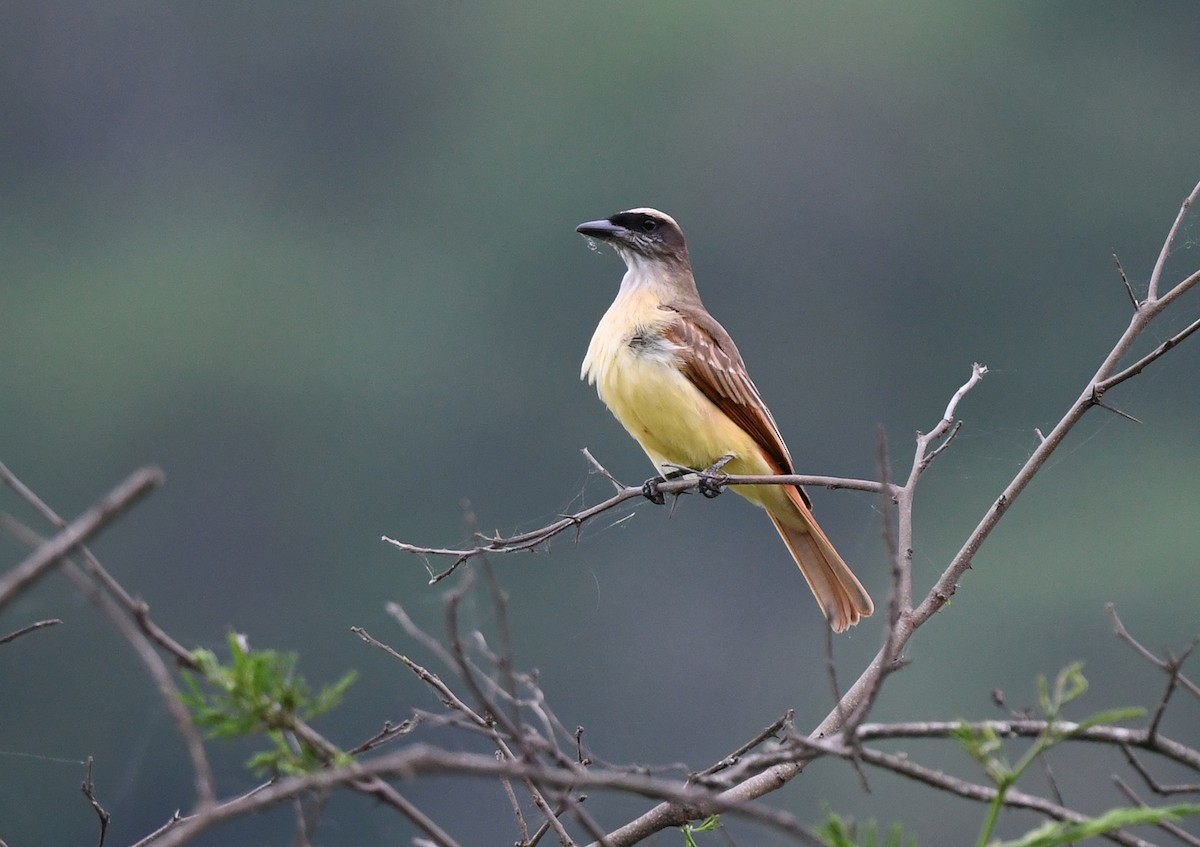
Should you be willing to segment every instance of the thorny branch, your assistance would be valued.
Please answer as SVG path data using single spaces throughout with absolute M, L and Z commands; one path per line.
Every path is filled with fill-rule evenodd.
M 626 502 L 644 497 L 643 485 L 631 486 L 620 483 L 585 450 L 584 454 L 597 470 L 611 482 L 616 490 L 612 496 L 601 502 L 572 514 L 562 515 L 559 520 L 535 530 L 510 536 L 475 534 L 475 546 L 460 548 L 425 547 L 383 536 L 383 541 L 404 552 L 420 556 L 428 563 L 429 557 L 451 558 L 451 564 L 440 572 L 427 565 L 430 575 L 430 585 L 442 581 L 468 560 L 488 555 L 533 551 L 547 546 L 552 539 L 571 529 L 579 530 L 586 522 Z M 734 475 L 718 473 L 713 480 L 720 485 L 745 485 L 775 483 L 865 491 L 896 493 L 879 482 L 865 480 L 822 476 L 794 475 L 765 476 L 759 475 Z M 680 495 L 700 488 L 705 478 L 702 470 L 690 475 L 657 483 L 657 490 L 663 494 Z
M 154 488 L 162 484 L 164 477 L 158 468 L 148 467 L 137 470 L 75 521 L 64 527 L 58 535 L 35 550 L 23 562 L 0 578 L 0 609 L 49 569 L 106 526 Z M 0 463 L 0 477 L 5 481 L 16 478 Z
M 996 524 L 1084 414 L 1103 403 L 1104 393 L 1136 375 L 1200 329 L 1199 319 L 1142 357 L 1119 369 L 1144 331 L 1161 312 L 1200 281 L 1197 271 L 1159 295 L 1166 261 L 1182 223 L 1200 191 L 1199 183 L 1183 204 L 1156 262 L 1145 298 L 1139 301 L 1121 268 L 1134 313 L 1127 328 L 1070 407 L 1003 490 L 931 588 L 916 605 L 912 585 L 913 507 L 917 482 L 961 430 L 956 408 L 988 371 L 978 363 L 948 402 L 945 413 L 929 433 L 918 434 L 912 463 L 903 486 L 889 482 L 884 458 L 882 481 L 796 475 L 772 477 L 730 476 L 712 468 L 657 484 L 665 495 L 739 484 L 798 484 L 876 492 L 886 501 L 887 524 L 894 582 L 880 651 L 820 724 L 806 736 L 795 732 L 790 711 L 731 754 L 701 771 L 675 765 L 676 777 L 660 776 L 647 767 L 612 765 L 584 746 L 582 727 L 570 731 L 550 708 L 535 676 L 515 672 L 507 630 L 506 599 L 486 564 L 486 555 L 541 549 L 553 538 L 645 493 L 642 486 L 623 486 L 584 452 L 615 489 L 611 497 L 534 531 L 506 537 L 475 535 L 475 544 L 460 549 L 425 547 L 384 539 L 404 552 L 453 560 L 441 573 L 430 570 L 431 582 L 440 581 L 464 563 L 482 557 L 499 626 L 499 652 L 491 651 L 481 633 L 460 633 L 457 607 L 469 578 L 448 596 L 446 643 L 418 629 L 396 603 L 388 607 L 410 637 L 427 648 L 447 667 L 454 681 L 450 683 L 357 627 L 354 631 L 364 642 L 393 656 L 433 690 L 445 711 L 435 716 L 416 710 L 353 747 L 349 764 L 338 747 L 301 721 L 293 730 L 298 741 L 318 752 L 326 766 L 312 774 L 271 780 L 239 795 L 218 800 L 200 738 L 186 713 L 175 717 L 192 757 L 199 801 L 191 815 L 176 813 L 136 846 L 183 845 L 223 822 L 276 805 L 343 787 L 374 797 L 410 821 L 437 847 L 458 847 L 453 837 L 388 782 L 430 774 L 477 775 L 503 780 L 515 811 L 522 847 L 533 847 L 549 831 L 566 847 L 576 844 L 568 823 L 599 845 L 631 845 L 658 831 L 716 813 L 728 813 L 764 824 L 807 844 L 821 844 L 814 833 L 790 815 L 757 802 L 799 774 L 814 757 L 833 756 L 898 773 L 952 793 L 990 803 L 998 796 L 995 787 L 974 784 L 869 744 L 882 739 L 952 738 L 963 722 L 869 723 L 868 717 L 886 674 L 905 662 L 903 651 L 913 632 L 944 606 Z M 56 564 L 101 607 L 137 651 L 169 701 L 178 697 L 160 649 L 182 667 L 195 667 L 191 654 L 152 620 L 147 606 L 127 593 L 83 545 L 85 541 L 163 479 L 156 469 L 141 469 L 74 522 L 67 524 L 1 464 L 0 476 L 60 530 L 49 542 L 2 513 L 3 526 L 36 548 L 22 564 L 0 578 L 0 608 Z M 1130 766 L 1155 794 L 1199 793 L 1198 783 L 1164 784 L 1157 780 L 1139 753 L 1200 774 L 1200 751 L 1162 734 L 1162 718 L 1178 688 L 1200 697 L 1200 688 L 1181 671 L 1191 649 L 1161 658 L 1136 642 L 1110 608 L 1116 634 L 1166 674 L 1165 688 L 1146 728 L 1015 719 L 965 725 L 1001 738 L 1038 737 L 1052 729 L 1076 742 L 1104 744 L 1121 750 Z M 583 806 L 585 788 L 633 794 L 660 801 L 646 813 L 609 832 Z M 378 749 L 427 725 L 463 728 L 488 739 L 496 753 L 451 752 L 419 742 L 382 754 Z M 1059 821 L 1079 821 L 1084 816 L 1061 803 L 1011 789 L 1002 795 L 1005 805 L 1034 810 Z M 521 817 L 518 790 L 534 802 L 543 820 L 534 833 Z M 1106 837 L 1119 844 L 1144 844 L 1133 835 L 1117 831 Z M 318 816 L 302 813 L 301 838 L 306 840 Z M 18 629 L 1 639 L 5 644 L 50 621 Z M 85 791 L 99 812 L 89 770 Z M 1198 843 L 1194 837 L 1165 828 L 1185 843 Z M 1133 789 L 1119 781 L 1125 795 L 1140 803 Z
M 955 592 L 960 578 L 971 566 L 978 551 L 1007 511 L 1082 417 L 1095 406 L 1108 380 L 1145 330 L 1163 310 L 1200 281 L 1200 271 L 1190 274 L 1159 297 L 1160 280 L 1183 219 L 1200 193 L 1199 182 L 1183 203 L 1161 251 L 1149 284 L 1147 296 L 1137 306 L 1127 328 L 1062 418 L 1039 443 L 1033 453 L 990 507 L 919 605 L 903 612 L 897 624 L 893 648 L 898 656 L 913 633 L 948 602 Z M 898 495 L 900 550 L 912 551 L 912 504 L 916 482 L 928 464 L 931 443 L 950 430 L 958 401 L 979 381 L 985 370 L 976 364 L 971 377 L 952 398 L 943 419 L 929 436 L 920 436 L 909 482 Z M 881 650 L 824 720 L 809 734 L 811 739 L 828 738 L 837 733 L 884 672 L 891 657 Z M 627 847 L 664 828 L 681 825 L 688 820 L 688 810 L 664 802 L 609 834 L 609 841 L 617 847 Z M 749 778 L 724 792 L 722 799 L 745 801 L 773 792 L 801 772 L 804 761 L 782 763 Z M 1165 348 L 1144 364 L 1149 364 L 1166 352 Z

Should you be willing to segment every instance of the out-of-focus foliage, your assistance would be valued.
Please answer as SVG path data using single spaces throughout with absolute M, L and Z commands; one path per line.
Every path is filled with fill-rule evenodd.
M 260 774 L 296 775 L 311 772 L 329 763 L 344 764 L 350 760 L 327 756 L 294 736 L 301 720 L 307 722 L 335 707 L 355 680 L 356 674 L 350 672 L 335 683 L 324 686 L 314 693 L 304 678 L 295 672 L 297 655 L 270 650 L 250 650 L 239 634 L 229 634 L 230 662 L 223 664 L 211 650 L 194 651 L 195 673 L 184 671 L 187 687 L 182 696 L 197 726 L 210 737 L 227 739 L 265 735 L 271 747 L 255 754 L 246 765 Z
M 1109 252 L 1116 250 L 1135 287 L 1143 285 L 1179 202 L 1200 176 L 1200 16 L 1190 4 L 655 2 L 160 4 L 15 1 L 0 7 L 0 449 L 4 461 L 63 515 L 74 516 L 135 465 L 159 463 L 168 484 L 104 534 L 95 552 L 180 642 L 220 649 L 230 628 L 300 655 L 312 679 L 361 670 L 328 735 L 348 749 L 430 695 L 348 631 L 360 624 L 409 650 L 382 605 L 399 598 L 425 628 L 440 627 L 441 597 L 419 564 L 382 546 L 380 535 L 446 545 L 467 536 L 467 507 L 484 530 L 528 528 L 606 492 L 577 452 L 585 446 L 624 481 L 649 476 L 646 460 L 577 377 L 582 351 L 623 270 L 612 252 L 591 253 L 573 230 L 577 222 L 647 203 L 672 213 L 686 230 L 704 301 L 734 336 L 803 472 L 875 476 L 877 426 L 884 425 L 897 469 L 978 360 L 991 372 L 960 409 L 966 426 L 918 491 L 916 578 L 930 581 L 1117 337 L 1130 309 Z M 537 669 L 557 711 L 611 761 L 711 763 L 790 707 L 802 729 L 831 706 L 819 614 L 765 517 L 732 498 L 684 500 L 672 515 L 642 503 L 631 520 L 585 529 L 577 545 L 495 564 L 510 598 L 517 662 Z M 1107 398 L 1145 423 L 1096 412 L 1006 516 L 947 610 L 912 643 L 913 666 L 891 679 L 878 718 L 950 717 L 985 709 L 992 688 L 1022 688 L 1032 669 L 1086 660 L 1097 709 L 1133 702 L 1161 681 L 1110 637 L 1101 606 L 1111 599 L 1147 644 L 1181 644 L 1196 631 L 1196 480 L 1200 470 L 1200 345 L 1189 343 Z M 8 844 L 86 843 L 96 822 L 77 790 L 89 754 L 114 843 L 136 842 L 194 796 L 179 740 L 151 681 L 104 619 L 54 577 L 4 611 L 3 632 L 51 615 L 66 623 L 0 648 L 0 832 Z M 772 800 L 815 822 L 824 804 L 855 817 L 906 821 L 925 798 L 917 788 L 880 779 L 867 797 L 848 768 L 825 763 Z M 877 506 L 869 495 L 815 491 L 821 524 L 880 601 L 888 580 Z M 410 785 L 410 798 L 468 844 L 494 839 L 508 800 L 472 782 Z M 335 797 L 322 816 L 321 843 L 402 843 L 403 826 L 365 801 Z M 293 823 L 287 809 L 212 833 L 205 845 L 276 842 Z M 1057 768 L 1062 790 L 1095 813 L 1121 800 L 1096 791 L 1092 764 Z M 939 799 L 941 841 L 958 844 L 978 831 L 981 808 Z M 851 676 L 880 642 L 874 621 L 836 641 L 842 675 Z M 219 792 L 244 790 L 246 748 L 213 746 Z M 1189 222 L 1167 276 L 1200 266 L 1200 222 Z M 1162 329 L 1179 330 L 1195 313 L 1191 297 Z M 464 607 L 468 626 L 489 626 L 488 609 Z M 770 836 L 743 829 L 738 844 L 772 843 Z M 13 563 L 23 550 L 6 536 L 0 550 Z M 600 807 L 605 821 L 641 807 Z M 0 506 L 37 521 L 8 494 Z

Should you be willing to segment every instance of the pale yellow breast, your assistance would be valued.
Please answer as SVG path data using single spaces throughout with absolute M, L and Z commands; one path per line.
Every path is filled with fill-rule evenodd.
M 583 363 L 582 376 L 596 385 L 599 396 L 660 469 L 664 462 L 698 468 L 707 467 L 728 453 L 737 457 L 725 469 L 733 473 L 765 473 L 769 471 L 751 437 L 702 394 L 679 369 L 676 352 L 669 344 L 629 346 L 634 334 L 653 334 L 673 318 L 671 312 L 658 309 L 658 299 L 650 292 L 635 290 L 621 293 L 597 326 Z

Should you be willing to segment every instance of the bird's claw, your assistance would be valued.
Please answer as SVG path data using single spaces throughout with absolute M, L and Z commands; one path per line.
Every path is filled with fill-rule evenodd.
M 665 495 L 659 488 L 660 483 L 667 481 L 661 477 L 655 477 L 645 481 L 642 487 L 642 495 L 651 502 L 660 506 L 665 504 Z
M 700 475 L 698 481 L 698 491 L 705 497 L 709 499 L 714 499 L 724 492 L 727 485 L 720 477 L 706 473 Z
M 698 475 L 698 490 L 705 498 L 712 499 L 717 497 L 725 490 L 727 486 L 722 468 L 735 457 L 731 455 L 726 455 Z

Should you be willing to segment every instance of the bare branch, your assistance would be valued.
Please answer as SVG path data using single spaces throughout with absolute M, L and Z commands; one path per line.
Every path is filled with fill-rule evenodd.
M 306 792 L 354 783 L 370 777 L 411 779 L 419 776 L 451 773 L 493 777 L 505 775 L 511 778 L 530 779 L 567 790 L 586 788 L 607 789 L 664 800 L 691 810 L 693 819 L 719 813 L 727 813 L 761 823 L 814 847 L 822 847 L 823 843 L 812 831 L 790 814 L 761 804 L 740 802 L 675 780 L 664 780 L 639 774 L 590 771 L 581 768 L 565 769 L 521 761 L 499 760 L 488 754 L 452 752 L 420 744 L 415 744 L 367 761 L 323 770 L 306 776 L 281 779 L 248 795 L 234 799 L 182 820 L 158 838 L 155 847 L 179 847 L 221 823 L 276 805 Z
M 199 810 L 215 803 L 215 791 L 212 771 L 205 753 L 202 740 L 170 671 L 144 634 L 132 621 L 127 618 L 108 595 L 104 594 L 86 574 L 68 562 L 64 572 L 76 587 L 104 613 L 134 650 L 154 680 L 183 740 L 192 765 Z
M 83 557 L 88 566 L 83 571 L 70 560 L 64 562 L 63 572 L 73 584 L 103 612 L 132 647 L 155 680 L 180 733 L 191 760 L 201 808 L 215 800 L 212 773 L 198 732 L 182 700 L 171 673 L 151 645 L 145 633 L 162 633 L 162 639 L 158 642 L 179 651 L 186 659 L 185 666 L 194 667 L 192 657 L 150 621 L 145 604 L 135 602 L 118 582 L 104 569 L 87 548 L 80 546 Z M 2 468 L 5 481 L 18 490 L 24 491 L 48 520 L 62 528 L 66 522 L 18 480 L 7 468 Z M 10 525 L 22 540 L 43 550 L 48 543 L 36 533 L 12 519 Z M 126 609 L 141 623 L 140 630 L 117 607 L 113 597 L 126 604 Z M 105 586 L 110 594 L 104 594 L 98 584 Z
M 493 721 L 498 710 L 494 708 L 487 708 L 487 716 L 480 714 L 464 702 L 439 677 L 373 637 L 361 627 L 352 627 L 352 631 L 367 643 L 382 650 L 400 661 L 437 692 L 440 700 L 450 708 L 466 716 L 478 727 L 484 730 L 496 745 L 502 761 L 513 761 L 517 758 L 508 744 L 494 728 Z M 535 804 L 546 816 L 547 823 L 555 829 L 564 845 L 571 840 L 540 790 L 532 780 L 526 780 L 525 784 Z M 510 720 L 509 737 L 519 742 L 525 738 L 513 716 Z M 451 666 L 457 666 L 460 677 L 471 674 L 464 655 Z M 476 684 L 472 673 L 469 683 L 482 703 L 488 703 Z M 455 618 L 451 615 L 452 633 Z M 456 635 L 452 637 L 457 645 Z
M 643 486 L 625 486 L 618 482 L 585 451 L 589 460 L 618 489 L 613 496 L 588 508 L 563 516 L 558 520 L 534 530 L 510 536 L 484 536 L 476 534 L 477 544 L 471 547 L 451 548 L 421 546 L 383 536 L 382 540 L 400 550 L 423 558 L 432 556 L 452 559 L 451 565 L 438 573 L 430 569 L 430 584 L 436 583 L 451 575 L 465 562 L 482 555 L 533 551 L 547 545 L 551 539 L 570 529 L 578 529 L 587 521 L 628 501 L 645 497 Z M 855 490 L 877 493 L 884 489 L 876 481 L 822 476 L 798 475 L 729 475 L 717 474 L 718 485 L 753 485 L 772 484 L 795 485 Z M 655 483 L 657 490 L 664 494 L 679 494 L 699 489 L 706 479 L 702 470 L 690 469 L 691 475 Z
M 162 471 L 155 467 L 144 467 L 133 473 L 51 540 L 36 550 L 19 565 L 0 578 L 0 608 L 4 607 L 15 596 L 78 546 L 97 533 L 165 480 Z
M 947 603 L 957 589 L 959 579 L 971 566 L 977 553 L 1007 511 L 1086 412 L 1096 407 L 1096 389 L 1116 372 L 1116 368 L 1151 321 L 1179 296 L 1200 282 L 1200 271 L 1185 278 L 1160 298 L 1156 295 L 1161 269 L 1182 221 L 1200 191 L 1199 183 L 1184 203 L 1168 236 L 1147 297 L 1100 366 L 1057 424 L 1043 437 L 1029 458 L 985 513 L 920 604 L 905 615 L 905 626 L 894 648 L 897 654 L 916 630 Z M 914 467 L 907 485 L 898 491 L 899 542 L 902 555 L 912 560 L 912 500 L 915 481 L 926 467 L 931 444 L 950 429 L 958 402 L 987 371 L 977 364 L 970 379 L 951 399 L 943 419 L 931 434 L 919 436 Z M 845 715 L 851 712 L 873 688 L 891 658 L 882 648 L 833 710 L 810 735 L 810 739 L 830 737 L 844 725 Z M 686 810 L 663 803 L 610 834 L 615 844 L 624 847 L 668 826 L 676 826 L 688 821 Z M 796 776 L 805 766 L 805 760 L 783 762 L 747 778 L 723 794 L 723 799 L 747 801 L 773 791 Z
M 93 778 L 94 757 L 88 755 L 85 778 L 81 786 L 81 790 L 96 813 L 99 820 L 99 828 L 98 847 L 103 847 L 108 827 L 111 820 L 111 814 L 103 807 L 95 796 Z
M 1168 681 L 1164 691 L 1153 713 L 1148 729 L 1151 738 L 1156 737 L 1170 699 L 1180 679 L 1180 673 L 1182 665 L 1200 641 L 1194 639 L 1179 657 L 1171 657 L 1168 653 Z
M 1158 824 L 1159 827 L 1185 844 L 1200 847 L 1200 838 L 1193 836 L 1177 825 L 1168 820 Z M 1114 774 L 1112 779 L 1116 787 L 1134 804 L 1143 808 L 1148 807 L 1130 786 L 1125 783 L 1120 777 Z
M 59 619 L 47 619 L 38 621 L 16 630 L 0 638 L 0 645 L 6 644 L 32 632 L 36 631 L 43 628 L 59 625 L 64 622 Z
M 1168 233 L 1155 264 L 1148 286 L 1147 301 L 1153 301 L 1157 299 L 1159 286 L 1166 262 L 1170 254 L 1183 222 L 1187 216 L 1192 205 L 1200 194 L 1200 183 L 1198 183 L 1181 205 L 1178 213 Z
M 1200 699 L 1200 686 L 1195 683 L 1176 669 L 1172 670 L 1171 663 L 1158 657 L 1131 635 L 1124 625 L 1117 613 L 1113 603 L 1107 603 L 1105 608 L 1113 623 L 1114 633 L 1119 639 L 1126 642 L 1141 656 L 1156 667 L 1165 672 L 1175 676 L 1178 684 Z
M 822 751 L 845 758 L 858 754 L 867 763 L 962 797 L 987 803 L 994 802 L 998 792 L 995 787 L 972 783 L 916 763 L 904 755 L 887 753 L 870 748 L 863 748 L 856 754 L 844 745 L 821 744 Z M 1076 823 L 1082 823 L 1088 820 L 1087 816 L 1046 799 L 1010 787 L 1004 794 L 1003 803 L 1007 806 L 1035 811 L 1055 820 Z M 1155 847 L 1148 842 L 1119 830 L 1103 835 L 1106 839 L 1128 847 Z
M 1200 750 L 1157 734 L 1152 737 L 1148 730 L 1107 725 L 1084 726 L 1078 723 L 1065 721 L 1048 722 L 1036 719 L 994 720 L 973 722 L 953 721 L 932 721 L 881 723 L 865 723 L 858 728 L 858 736 L 861 741 L 906 738 L 951 738 L 963 728 L 976 732 L 988 732 L 1000 737 L 1037 737 L 1050 731 L 1059 736 L 1069 736 L 1072 740 L 1143 749 L 1157 754 L 1194 770 L 1200 770 Z
M 722 759 L 705 769 L 689 776 L 689 781 L 699 783 L 708 783 L 707 778 L 738 763 L 743 756 L 770 738 L 776 738 L 781 730 L 791 726 L 794 718 L 794 710 L 790 709 L 753 738 Z
M 437 847 L 459 847 L 458 842 L 442 829 L 438 824 L 381 778 L 376 776 L 357 782 L 354 787 L 360 792 L 377 798 L 400 811 L 430 838 Z
M 1130 283 L 1120 260 L 1115 251 L 1111 254 L 1117 268 L 1125 288 L 1126 292 L 1130 299 L 1135 311 L 1140 308 L 1140 303 Z
M 1128 763 L 1143 779 L 1153 792 L 1161 796 L 1169 796 L 1177 794 L 1189 794 L 1193 793 L 1200 794 L 1200 783 L 1190 784 L 1168 784 L 1160 783 L 1148 770 L 1136 755 L 1129 744 L 1120 744 L 1121 749 Z
M 1141 373 L 1145 368 L 1186 339 L 1200 328 L 1200 318 L 1182 330 L 1163 342 L 1152 351 L 1134 363 L 1117 373 L 1098 383 L 1095 390 L 1098 395 L 1119 384 Z

